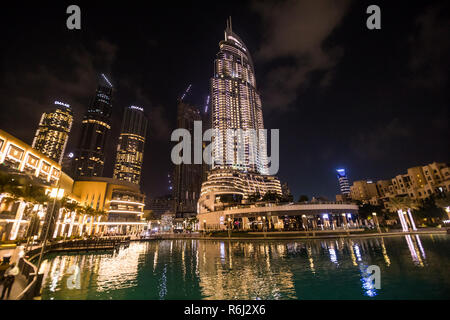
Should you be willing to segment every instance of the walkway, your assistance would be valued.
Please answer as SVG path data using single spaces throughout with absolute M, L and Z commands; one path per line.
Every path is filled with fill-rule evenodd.
M 25 289 L 27 284 L 26 279 L 23 275 L 19 274 L 15 278 L 11 291 L 10 296 L 8 300 L 15 300 L 16 297 Z M 14 247 L 16 248 L 5 249 L 1 249 L 0 252 L 0 259 L 3 259 L 4 256 L 9 256 L 11 257 L 10 262 L 13 262 L 17 264 L 19 259 L 19 254 L 22 249 L 22 247 Z M 3 289 L 3 285 L 1 283 L 0 286 L 0 296 Z

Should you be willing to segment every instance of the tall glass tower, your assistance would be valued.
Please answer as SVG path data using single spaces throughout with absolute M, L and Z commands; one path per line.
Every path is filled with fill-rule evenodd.
M 105 155 L 105 149 L 111 126 L 112 100 L 113 87 L 104 74 L 102 74 L 96 93 L 82 121 L 82 129 L 80 139 L 73 163 L 74 167 L 73 174 L 77 177 L 83 177 L 102 176 L 103 174 Z
M 217 54 L 214 63 L 214 73 L 210 84 L 211 93 L 210 98 L 211 128 L 216 131 L 212 139 L 212 163 L 211 168 L 202 184 L 199 200 L 197 206 L 197 213 L 210 212 L 223 209 L 226 205 L 246 202 L 251 194 L 258 194 L 263 195 L 268 192 L 275 193 L 281 196 L 282 192 L 280 181 L 274 176 L 268 175 L 267 154 L 267 143 L 265 135 L 260 135 L 259 130 L 264 128 L 261 100 L 256 85 L 253 63 L 249 51 L 244 43 L 237 34 L 232 31 L 231 18 L 227 23 L 225 34 L 225 39 L 219 42 L 220 50 Z
M 184 217 L 193 213 L 195 214 L 197 210 L 197 203 L 200 193 L 203 171 L 202 173 L 203 164 L 196 164 L 192 162 L 191 164 L 182 163 L 174 166 L 174 189 L 173 194 L 174 196 L 176 217 Z M 177 128 L 183 128 L 189 131 L 192 137 L 194 136 L 194 121 L 202 121 L 202 115 L 199 108 L 181 99 L 178 101 L 177 112 Z M 194 141 L 192 138 L 191 142 L 191 150 L 194 150 Z
M 148 122 L 147 117 L 145 116 L 143 108 L 135 106 L 131 106 L 125 109 L 117 151 L 116 160 L 114 168 L 114 178 L 137 184 L 140 183 L 143 160 L 145 140 Z
M 33 142 L 31 146 L 60 164 L 62 160 L 69 136 L 73 121 L 73 114 L 69 104 L 57 101 L 56 100 L 53 104 L 57 107 L 52 111 L 43 113 L 37 130 Z
M 218 129 L 220 139 L 215 138 L 213 142 L 213 163 L 212 168 L 231 168 L 246 172 L 253 172 L 261 174 L 268 174 L 265 158 L 267 148 L 264 136 L 259 137 L 258 130 L 264 128 L 260 95 L 257 91 L 253 63 L 249 52 L 243 41 L 233 32 L 230 17 L 225 32 L 225 39 L 219 42 L 220 50 L 216 57 L 214 64 L 214 74 L 211 80 L 211 98 L 212 116 L 211 123 L 213 129 Z M 230 136 L 228 129 L 256 130 L 256 135 L 253 139 L 249 136 Z M 238 160 L 236 150 L 240 147 L 245 157 Z M 233 141 L 227 145 L 226 141 Z
M 349 195 L 350 193 L 350 187 L 348 179 L 346 174 L 345 169 L 337 169 L 337 176 L 340 188 L 341 194 Z

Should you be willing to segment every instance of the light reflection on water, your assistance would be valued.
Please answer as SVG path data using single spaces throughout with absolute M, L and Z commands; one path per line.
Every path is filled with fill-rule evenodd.
M 200 240 L 171 240 L 131 243 L 129 247 L 113 253 L 66 254 L 49 256 L 40 267 L 45 272 L 43 299 L 370 299 L 374 298 L 395 299 L 448 299 L 450 256 L 450 237 L 446 235 L 433 236 L 405 235 L 406 236 L 296 241 L 222 241 Z M 80 268 L 80 288 L 68 289 L 67 281 L 71 275 L 68 271 L 73 264 Z M 377 265 L 381 270 L 381 289 L 376 289 L 367 271 L 368 265 Z

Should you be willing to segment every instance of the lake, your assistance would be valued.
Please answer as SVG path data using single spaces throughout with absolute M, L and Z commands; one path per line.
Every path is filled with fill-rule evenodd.
M 142 242 L 131 242 L 128 247 L 115 252 L 101 252 L 77 254 L 48 254 L 41 267 L 45 271 L 42 299 L 256 299 L 450 299 L 450 235 L 430 235 L 405 235 L 386 237 L 322 239 L 318 240 L 256 240 L 252 241 L 218 240 L 157 240 Z M 369 277 L 368 266 L 379 268 L 379 290 Z

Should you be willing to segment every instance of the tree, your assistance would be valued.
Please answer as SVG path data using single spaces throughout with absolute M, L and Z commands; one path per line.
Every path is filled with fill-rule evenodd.
M 270 192 L 266 192 L 262 198 L 262 201 L 273 202 L 279 202 L 281 200 L 281 196 L 279 194 L 269 191 Z
M 310 201 L 309 200 L 309 199 L 307 195 L 300 195 L 298 202 L 302 203 Z
M 92 230 L 93 223 L 95 212 L 96 211 L 94 208 L 87 204 L 86 203 L 84 207 L 82 207 L 82 212 L 84 216 L 83 221 L 84 222 L 86 216 L 91 218 L 90 219 L 89 234 L 91 234 Z
M 431 197 L 425 199 L 421 201 L 419 208 L 415 211 L 415 215 L 422 219 L 431 220 L 438 219 L 442 219 L 445 215 L 445 214 L 444 210 L 436 205 L 436 201 Z
M 419 209 L 419 206 L 417 202 L 409 197 L 394 197 L 389 199 L 389 211 L 400 214 L 399 212 L 400 210 L 404 211 L 408 211 L 408 209 L 412 211 Z
M 256 193 L 251 194 L 248 196 L 248 200 L 250 203 L 254 203 L 258 202 L 261 198 L 261 196 L 259 192 L 254 192 Z
M 143 217 L 147 222 L 151 220 L 155 220 L 156 218 L 153 210 L 150 210 L 146 211 L 143 215 Z
M 369 204 L 365 203 L 365 204 L 360 203 L 359 206 L 358 213 L 360 217 L 360 218 L 365 219 L 371 218 L 373 212 L 376 212 L 378 216 L 381 216 L 382 210 L 383 208 L 380 206 L 376 206 Z

